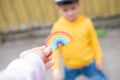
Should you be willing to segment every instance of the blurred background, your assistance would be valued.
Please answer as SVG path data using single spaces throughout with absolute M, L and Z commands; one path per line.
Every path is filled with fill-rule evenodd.
M 58 14 L 56 10 L 54 0 L 0 0 L 0 70 L 1 70 L 7 66 L 11 61 L 19 56 L 20 52 L 34 47 L 43 45 L 45 44 L 45 40 L 49 33 L 53 23 L 57 20 L 58 16 Z M 120 61 L 120 12 L 120 0 L 80 0 L 80 14 L 83 14 L 89 17 L 93 20 L 96 30 L 97 33 L 99 37 L 103 53 L 103 69 L 106 75 L 108 76 L 109 80 L 120 80 Z M 51 74 L 51 71 L 48 71 L 47 80 L 52 80 Z M 86 80 L 83 75 L 82 77 L 78 78 L 78 80 Z M 61 64 L 61 71 L 63 74 L 62 67 L 63 67 Z

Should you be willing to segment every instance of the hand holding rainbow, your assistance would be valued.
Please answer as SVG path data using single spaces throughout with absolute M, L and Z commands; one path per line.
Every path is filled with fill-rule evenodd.
M 67 45 L 67 44 L 73 40 L 71 36 L 67 33 L 62 31 L 56 31 L 58 32 L 51 33 L 48 37 L 46 41 L 46 45 L 47 47 L 50 46 L 52 50 L 56 50 L 57 49 L 59 44 L 61 44 L 63 46 Z

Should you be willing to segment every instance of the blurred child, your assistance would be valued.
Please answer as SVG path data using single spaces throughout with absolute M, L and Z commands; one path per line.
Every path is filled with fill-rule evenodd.
M 51 59 L 51 54 L 52 54 L 50 50 L 44 50 L 46 49 L 44 45 L 43 47 L 40 47 L 25 51 L 21 53 L 20 58 L 13 61 L 9 64 L 7 68 L 0 73 L 0 80 L 45 80 L 45 76 L 46 70 L 50 68 L 50 67 L 55 63 L 50 61 Z
M 59 49 L 53 51 L 53 58 L 55 62 L 55 64 L 53 68 L 53 79 L 56 80 L 61 80 L 60 68 L 59 59 L 59 54 L 63 55 L 62 56 L 65 67 L 64 70 L 65 75 L 63 80 L 75 80 L 76 78 L 77 77 L 82 74 L 89 78 L 91 80 L 107 80 L 105 76 L 101 71 L 102 67 L 102 57 L 100 48 L 96 33 L 92 22 L 90 19 L 82 15 L 79 15 L 79 6 L 80 8 L 79 0 L 55 0 L 57 9 L 61 16 L 60 16 L 58 21 L 53 25 L 52 32 L 61 31 L 63 31 L 69 34 L 73 39 L 74 40 L 64 46 L 59 46 Z

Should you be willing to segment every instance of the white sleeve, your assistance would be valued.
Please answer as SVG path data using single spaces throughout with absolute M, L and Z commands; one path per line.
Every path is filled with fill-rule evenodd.
M 5 70 L 0 73 L 0 80 L 45 80 L 45 77 L 46 71 L 43 61 L 39 58 L 40 57 L 35 54 L 31 54 L 22 59 L 17 59 L 11 62 Z

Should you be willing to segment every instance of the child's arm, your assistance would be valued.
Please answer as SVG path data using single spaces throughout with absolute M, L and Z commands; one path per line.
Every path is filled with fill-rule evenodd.
M 53 59 L 52 59 L 55 63 L 55 65 L 51 68 L 53 69 L 61 67 L 60 66 L 60 62 L 59 64 L 60 60 L 59 58 L 60 52 L 57 48 L 57 50 L 53 51 L 53 56 L 52 54 Z
M 96 66 L 101 64 L 102 62 L 102 54 L 99 43 L 97 35 L 92 22 L 90 19 L 89 24 L 89 32 L 90 38 L 92 49 L 93 49 L 96 62 Z M 100 67 L 100 66 L 99 65 L 99 67 Z
M 60 53 L 59 49 L 55 51 L 53 51 L 53 60 L 55 63 L 55 64 L 52 68 L 53 80 L 61 80 L 61 76 L 59 75 L 61 75 L 60 70 L 60 57 L 59 59 L 60 55 L 59 57 Z

